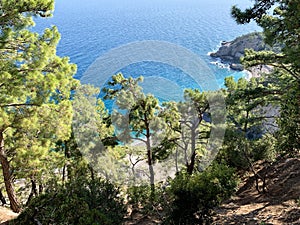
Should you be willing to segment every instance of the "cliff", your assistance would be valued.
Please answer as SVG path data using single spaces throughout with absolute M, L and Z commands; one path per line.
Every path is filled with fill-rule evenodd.
M 252 49 L 256 51 L 260 51 L 269 49 L 265 43 L 264 43 L 262 34 L 258 32 L 254 32 L 256 33 L 252 33 L 236 38 L 235 40 L 227 42 L 225 41 L 221 42 L 221 46 L 218 50 L 218 51 L 210 54 L 211 57 L 220 58 L 223 63 L 227 63 L 229 64 L 231 69 L 239 70 L 243 70 L 243 67 L 240 62 L 240 59 L 243 55 L 244 57 L 245 49 Z

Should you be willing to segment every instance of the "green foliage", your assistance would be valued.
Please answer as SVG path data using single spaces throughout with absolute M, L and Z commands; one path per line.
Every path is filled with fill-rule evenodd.
M 208 98 L 213 98 L 210 93 L 202 93 L 198 90 L 185 90 L 184 102 L 167 102 L 161 106 L 157 98 L 150 94 L 145 95 L 139 85 L 142 79 L 125 78 L 122 74 L 114 75 L 105 90 L 106 98 L 115 99 L 119 110 L 110 115 L 101 100 L 95 101 L 99 90 L 89 86 L 78 87 L 80 83 L 73 78 L 76 68 L 67 57 L 60 58 L 55 54 L 60 35 L 56 27 L 48 28 L 40 35 L 26 29 L 33 25 L 33 16 L 48 17 L 52 15 L 54 8 L 54 0 L 1 0 L 0 6 L 0 159 L 2 166 L 6 190 L 13 210 L 17 213 L 20 209 L 12 184 L 14 178 L 23 178 L 32 185 L 31 192 L 37 194 L 36 185 L 48 187 L 46 193 L 34 198 L 13 224 L 122 224 L 125 212 L 124 205 L 118 189 L 108 182 L 93 178 L 98 175 L 82 158 L 82 154 L 89 157 L 97 170 L 100 163 L 105 168 L 102 172 L 108 177 L 123 175 L 114 162 L 131 164 L 132 175 L 136 174 L 135 167 L 141 161 L 148 162 L 151 185 L 132 186 L 128 188 L 129 204 L 147 214 L 162 210 L 168 213 L 165 224 L 202 224 L 210 222 L 211 210 L 234 192 L 237 184 L 233 169 L 221 164 L 214 164 L 201 173 L 195 170 L 196 164 L 205 158 L 207 140 L 213 127 L 210 122 L 211 113 Z M 247 67 L 259 65 L 271 65 L 273 69 L 270 75 L 248 81 L 244 79 L 234 82 L 233 78 L 225 78 L 228 128 L 225 135 L 225 143 L 218 157 L 218 161 L 237 168 L 253 167 L 252 162 L 262 159 L 273 160 L 278 152 L 295 156 L 300 150 L 300 60 L 299 34 L 300 0 L 255 0 L 254 5 L 243 12 L 235 6 L 232 10 L 232 14 L 238 23 L 248 23 L 253 19 L 264 29 L 263 34 L 256 33 L 249 35 L 250 39 L 257 35 L 260 38 L 264 37 L 267 51 L 256 52 L 247 49 L 242 63 Z M 167 158 L 176 150 L 176 173 L 181 165 L 186 166 L 186 172 L 180 172 L 166 189 L 154 185 L 154 164 Z M 276 121 L 279 128 L 270 132 L 266 130 L 267 117 L 265 111 L 274 107 L 281 108 Z M 133 141 L 142 142 L 143 146 L 125 146 Z M 71 94 L 73 89 L 77 89 L 75 99 Z M 71 122 L 75 118 L 73 123 L 74 133 L 71 132 Z M 124 145 L 116 146 L 120 140 Z
M 227 124 L 227 130 L 225 134 L 225 139 L 223 148 L 219 154 L 219 158 L 225 159 L 228 164 L 234 167 L 247 169 L 251 164 L 253 162 L 262 159 L 272 160 L 276 155 L 274 147 L 275 140 L 274 137 L 274 132 L 269 132 L 266 126 L 276 126 L 275 118 L 277 117 L 276 112 L 272 114 L 267 112 L 274 107 L 278 97 L 278 89 L 274 87 L 267 81 L 263 78 L 254 78 L 249 81 L 240 78 L 236 83 L 231 76 L 225 79 L 225 84 L 227 88 L 226 93 L 227 111 L 228 115 Z M 267 123 L 271 118 L 270 125 Z
M 72 109 L 71 102 L 69 101 L 71 89 L 75 88 L 78 82 L 72 77 L 76 70 L 76 66 L 68 63 L 68 58 L 61 58 L 57 56 L 55 51 L 59 38 L 59 34 L 56 28 L 48 29 L 40 36 L 27 30 L 23 30 L 19 32 L 12 32 L 11 37 L 5 37 L 2 32 L 1 35 L 5 44 L 0 49 L 1 54 L 0 61 L 0 78 L 1 82 L 0 97 L 1 102 L 0 109 L 0 130 L 5 133 L 6 145 L 7 151 L 13 151 L 17 149 L 23 150 L 28 149 L 28 146 L 34 148 L 49 148 L 51 138 L 63 138 L 68 137 L 70 130 L 70 124 L 72 116 Z
M 280 103 L 280 117 L 276 120 L 279 125 L 280 129 L 277 133 L 277 145 L 276 143 L 277 151 L 282 154 L 292 156 L 297 156 L 300 151 L 300 83 L 295 82 L 285 74 L 278 78 L 282 80 L 280 87 L 284 90 L 282 97 L 282 101 Z
M 249 163 L 243 151 L 242 150 L 242 146 L 240 146 L 241 140 L 242 138 L 236 131 L 231 129 L 227 129 L 225 133 L 225 137 L 224 144 L 222 148 L 219 152 L 217 158 L 218 161 L 223 162 L 221 161 L 226 162 L 226 164 L 232 167 L 240 169 L 246 169 L 249 167 Z
M 271 162 L 274 161 L 278 154 L 275 147 L 276 141 L 275 136 L 270 134 L 266 134 L 261 138 L 252 144 L 252 155 L 253 161 L 264 160 Z
M 24 0 L 15 2 L 10 0 L 2 0 L 0 5 L 1 9 L 1 13 L 0 22 L 1 30 L 4 29 L 11 30 L 9 29 L 19 30 L 34 24 L 31 16 L 36 15 L 43 17 L 47 17 L 51 16 L 54 9 L 54 0 Z
M 224 165 L 214 163 L 203 172 L 190 175 L 181 172 L 171 183 L 170 191 L 173 196 L 173 201 L 170 203 L 172 207 L 170 214 L 165 223 L 168 224 L 184 225 L 195 224 L 209 224 L 210 222 L 211 210 L 233 194 L 237 186 L 237 180 L 234 174 L 234 170 Z
M 160 107 L 158 99 L 151 95 L 145 95 L 142 90 L 138 83 L 144 79 L 142 77 L 135 79 L 131 78 L 126 78 L 121 74 L 117 74 L 112 77 L 112 81 L 109 83 L 108 88 L 104 88 L 104 91 L 106 94 L 105 98 L 114 99 L 116 100 L 116 104 L 120 111 L 114 111 L 113 121 L 117 128 L 119 138 L 126 143 L 133 140 L 137 140 L 146 143 L 148 139 L 154 141 L 157 135 L 156 132 L 163 128 L 163 124 L 158 115 Z
M 17 175 L 28 179 L 39 180 L 44 176 L 51 162 L 59 167 L 56 160 L 58 155 L 50 152 L 50 149 L 54 147 L 56 141 L 68 139 L 70 135 L 72 116 L 71 91 L 75 89 L 80 83 L 72 77 L 76 71 L 76 66 L 69 63 L 69 58 L 56 56 L 56 47 L 60 38 L 60 34 L 55 26 L 47 29 L 41 34 L 31 32 L 28 28 L 34 25 L 33 16 L 47 17 L 52 15 L 54 4 L 54 0 L 22 0 L 18 1 L 4 0 L 0 3 L 0 100 L 0 156 L 7 193 L 13 210 L 18 212 L 20 208 L 12 184 L 12 166 L 17 168 Z
M 156 193 L 152 193 L 151 188 L 151 186 L 147 185 L 134 186 L 130 186 L 127 191 L 128 197 L 128 204 L 134 209 L 138 210 L 145 215 L 155 214 L 156 212 L 161 210 L 167 208 L 169 202 L 168 197 L 168 195 L 161 185 L 159 184 L 160 185 L 156 185 L 155 192 Z
M 112 125 L 111 121 L 111 117 L 108 112 L 103 101 L 101 99 L 97 99 L 99 91 L 100 90 L 90 85 L 83 85 L 77 89 L 72 101 L 73 105 L 73 128 L 75 137 L 79 143 L 80 147 L 82 151 L 86 149 L 87 151 L 91 149 L 93 144 L 94 140 L 92 140 L 93 137 L 98 138 L 104 143 L 115 145 L 113 142 L 114 127 Z
M 278 153 L 275 147 L 276 141 L 274 135 L 270 134 L 265 134 L 258 139 L 254 140 L 245 139 L 240 133 L 233 129 L 228 128 L 226 132 L 225 139 L 223 147 L 219 152 L 217 157 L 217 161 L 224 162 L 228 165 L 235 168 L 240 169 L 249 169 L 251 163 L 255 162 L 259 160 L 266 160 L 271 162 L 277 157 Z
M 197 159 L 203 155 L 203 151 L 209 135 L 210 129 L 210 123 L 204 120 L 204 114 L 209 115 L 208 93 L 202 93 L 198 90 L 187 89 L 184 93 L 184 101 L 178 102 L 165 102 L 161 115 L 165 118 L 166 123 L 170 129 L 169 130 L 168 137 L 165 141 L 164 146 L 170 150 L 177 148 L 176 153 L 176 167 L 186 166 L 188 173 L 192 174 L 195 168 Z
M 59 159 L 62 165 L 53 168 L 53 172 L 59 168 L 60 168 L 61 173 L 57 174 L 57 173 L 51 176 L 49 182 L 45 184 L 49 189 L 53 188 L 58 185 L 67 182 L 72 182 L 76 180 L 81 177 L 86 176 L 89 171 L 89 167 L 88 162 L 86 162 L 79 148 L 76 140 L 72 131 L 71 136 L 68 140 L 64 141 L 61 140 L 56 143 L 56 148 L 51 152 L 55 152 L 60 155 L 63 155 L 63 159 Z
M 300 33 L 299 26 L 300 8 L 299 10 L 300 0 L 284 0 L 286 1 L 272 0 L 264 1 L 260 0 L 256 0 L 253 6 L 243 11 L 234 6 L 231 13 L 238 23 L 248 23 L 253 20 L 262 27 L 266 43 L 273 47 L 277 45 L 281 46 L 280 52 L 271 51 L 259 52 L 248 50 L 245 55 L 243 62 L 246 67 L 250 67 L 254 65 L 269 65 L 273 66 L 273 71 L 267 77 L 279 91 L 278 106 L 280 106 L 280 116 L 278 119 L 279 130 L 277 138 L 277 149 L 284 154 L 297 155 L 300 150 L 300 115 L 299 111 L 300 105 L 299 97 L 300 77 L 300 65 L 299 61 L 300 49 L 299 37 Z
M 122 224 L 123 218 L 125 214 L 125 209 L 123 204 L 123 200 L 120 196 L 119 190 L 109 182 L 100 179 L 92 180 L 83 178 L 67 183 L 65 187 L 57 187 L 53 190 L 49 190 L 45 193 L 34 199 L 24 211 L 20 215 L 17 219 L 11 222 L 10 224 L 21 225 L 27 225 L 39 223 L 42 224 L 86 224 L 113 225 Z
M 261 56 L 260 53 L 246 54 L 245 61 L 251 61 L 255 64 L 262 64 L 261 62 L 268 64 L 270 63 L 275 66 L 289 71 L 290 75 L 299 80 L 300 78 L 300 64 L 298 58 L 300 53 L 299 38 L 299 21 L 300 13 L 299 6 L 300 0 L 287 0 L 283 1 L 279 0 L 270 0 L 264 1 L 260 0 L 256 0 L 253 6 L 243 11 L 234 6 L 231 13 L 238 23 L 249 23 L 252 19 L 260 26 L 262 27 L 265 38 L 265 42 L 271 46 L 273 46 L 278 43 L 282 46 L 281 53 L 273 53 L 269 52 Z M 255 63 L 256 57 L 261 57 L 262 61 Z

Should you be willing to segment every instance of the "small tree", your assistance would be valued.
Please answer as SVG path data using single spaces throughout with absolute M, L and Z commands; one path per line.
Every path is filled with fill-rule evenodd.
M 111 225 L 122 224 L 126 212 L 120 192 L 118 188 L 112 184 L 98 178 L 92 179 L 84 177 L 78 177 L 77 179 L 67 183 L 63 186 L 56 186 L 54 190 L 49 189 L 43 194 L 32 200 L 28 207 L 22 212 L 18 218 L 10 222 L 10 224 L 18 225 L 51 224 L 77 224 L 81 225 L 88 224 Z
M 187 89 L 184 95 L 185 101 L 176 103 L 174 102 L 169 102 L 165 103 L 165 108 L 163 114 L 165 118 L 167 123 L 173 131 L 172 135 L 169 135 L 169 142 L 173 142 L 177 146 L 176 155 L 176 169 L 178 166 L 178 161 L 181 157 L 178 155 L 183 155 L 182 157 L 188 174 L 192 174 L 195 168 L 197 154 L 201 153 L 201 151 L 205 151 L 205 145 L 209 135 L 209 104 L 207 98 L 206 93 L 202 93 L 198 90 L 193 90 Z M 206 114 L 207 118 L 206 122 L 204 118 Z
M 178 224 L 182 225 L 189 224 L 211 224 L 211 213 L 214 207 L 218 206 L 223 201 L 229 198 L 234 192 L 237 186 L 237 180 L 234 174 L 234 170 L 233 169 L 221 164 L 214 163 L 202 172 L 195 172 L 192 176 L 182 172 L 171 182 L 171 186 L 169 192 L 173 197 L 170 203 L 170 212 L 164 224 Z
M 262 152 L 266 152 L 273 148 L 270 146 L 265 146 L 259 141 L 265 137 L 272 139 L 268 134 L 264 123 L 267 119 L 276 118 L 277 115 L 267 115 L 265 111 L 272 107 L 272 102 L 276 102 L 277 98 L 276 94 L 277 90 L 271 87 L 261 79 L 252 78 L 249 82 L 242 77 L 238 82 L 233 81 L 233 77 L 227 77 L 225 81 L 227 95 L 226 100 L 227 105 L 228 121 L 227 119 L 228 128 L 226 133 L 224 149 L 230 156 L 228 161 L 235 162 L 235 166 L 250 168 L 254 174 L 256 181 L 256 187 L 258 191 L 260 191 L 258 186 L 260 178 L 263 182 L 265 179 L 258 174 L 254 168 L 253 163 L 256 158 L 256 152 L 262 148 L 266 148 Z M 268 93 L 273 92 L 272 96 L 264 93 Z M 263 186 L 263 191 L 265 191 L 265 182 Z M 272 125 L 276 126 L 275 121 Z
M 153 148 L 158 142 L 157 138 L 161 135 L 164 136 L 164 126 L 163 119 L 159 117 L 160 108 L 158 99 L 157 99 L 152 95 L 145 95 L 138 85 L 138 82 L 142 81 L 142 78 L 135 79 L 131 78 L 124 78 L 122 74 L 118 74 L 112 77 L 112 81 L 108 83 L 109 87 L 104 90 L 106 93 L 106 98 L 116 99 L 115 103 L 118 107 L 120 111 L 114 111 L 113 121 L 120 140 L 126 143 L 136 141 L 144 144 L 146 148 L 146 159 L 149 170 L 149 178 L 153 193 L 154 191 L 154 183 L 155 179 L 153 153 Z

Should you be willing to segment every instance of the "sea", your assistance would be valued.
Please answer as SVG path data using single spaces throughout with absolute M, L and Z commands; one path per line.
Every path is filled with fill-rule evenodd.
M 228 41 L 247 33 L 261 30 L 256 24 L 238 25 L 230 15 L 231 6 L 236 5 L 243 9 L 251 5 L 251 0 L 120 0 L 56 0 L 55 11 L 52 18 L 35 18 L 36 25 L 33 30 L 40 33 L 46 28 L 53 25 L 57 26 L 61 34 L 61 39 L 57 48 L 57 55 L 62 56 L 68 56 L 71 63 L 77 64 L 77 72 L 74 77 L 84 82 L 87 74 L 91 76 L 90 68 L 97 66 L 109 69 L 104 71 L 98 70 L 91 75 L 95 77 L 94 83 L 100 87 L 106 86 L 106 81 L 110 79 L 111 75 L 121 72 L 127 77 L 136 77 L 141 76 L 145 77 L 143 87 L 145 92 L 153 94 L 161 100 L 180 100 L 183 95 L 183 90 L 187 88 L 194 88 L 205 89 L 201 83 L 203 80 L 209 83 L 213 77 L 218 89 L 224 87 L 224 77 L 233 76 L 236 80 L 247 75 L 244 71 L 233 71 L 226 64 L 222 64 L 219 60 L 210 57 L 209 53 L 215 51 L 219 48 L 222 41 Z M 201 66 L 196 68 L 210 74 L 210 79 L 195 80 L 195 74 L 189 74 L 188 58 L 183 59 L 185 53 L 188 57 L 197 58 L 196 62 L 201 61 Z M 105 57 L 110 57 L 109 61 L 105 61 Z M 211 89 L 217 89 L 214 84 Z M 182 51 L 182 55 L 176 51 Z

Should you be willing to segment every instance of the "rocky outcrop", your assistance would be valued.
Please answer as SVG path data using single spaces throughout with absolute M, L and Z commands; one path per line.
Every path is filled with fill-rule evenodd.
M 235 40 L 227 42 L 225 41 L 221 42 L 221 46 L 218 51 L 210 54 L 210 56 L 217 58 L 220 58 L 223 63 L 227 63 L 229 64 L 231 69 L 238 70 L 242 70 L 244 69 L 240 62 L 240 59 L 243 55 L 244 57 L 245 49 L 252 49 L 256 51 L 260 51 L 268 49 L 268 48 L 265 43 L 264 43 L 262 34 L 258 32 L 254 32 L 256 33 L 252 33 L 236 38 Z
M 273 67 L 268 65 L 262 65 L 258 66 L 254 66 L 246 69 L 248 70 L 248 71 L 251 75 L 251 77 L 259 77 L 263 74 L 268 74 L 272 72 L 273 71 Z

